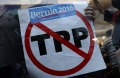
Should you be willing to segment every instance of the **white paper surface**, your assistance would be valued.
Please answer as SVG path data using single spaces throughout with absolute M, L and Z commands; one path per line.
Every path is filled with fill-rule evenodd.
M 28 56 L 27 52 L 26 51 L 24 39 L 25 39 L 25 35 L 26 29 L 30 21 L 30 17 L 28 11 L 28 9 L 18 10 L 19 15 L 20 25 L 22 38 L 24 49 L 25 59 L 28 71 L 31 78 L 66 78 L 83 74 L 100 70 L 105 69 L 106 67 L 101 54 L 99 47 L 97 42 L 94 42 L 95 48 L 94 46 L 94 51 L 90 60 L 82 69 L 76 72 L 69 75 L 61 76 L 57 76 L 49 74 L 41 70 L 35 66 L 33 62 L 32 62 Z M 77 66 L 84 60 L 84 58 L 80 56 L 64 45 L 62 43 L 62 52 L 56 53 L 53 40 L 53 37 L 49 37 L 51 38 L 45 40 L 46 47 L 47 53 L 46 55 L 40 56 L 40 54 L 38 46 L 38 42 L 31 42 L 30 40 L 30 46 L 32 50 L 33 54 L 38 61 L 43 65 L 51 69 L 61 71 L 68 70 Z M 70 38 L 69 42 L 73 44 L 74 44 L 73 36 L 72 33 L 72 29 L 76 28 L 83 27 L 87 29 L 87 28 L 84 22 L 79 18 L 75 15 L 73 16 L 63 17 L 61 18 L 49 20 L 41 22 L 43 24 L 51 29 L 56 32 L 59 31 L 65 30 L 69 32 L 70 36 Z M 87 37 L 87 38 L 81 41 L 82 47 L 78 49 L 80 49 L 86 53 L 87 53 L 90 46 L 90 36 Z M 87 5 L 86 2 L 78 2 L 81 4 L 76 3 L 78 4 L 74 3 L 75 9 L 84 15 L 84 9 Z M 30 36 L 34 36 L 43 34 L 47 34 L 45 32 L 38 28 L 39 27 L 34 26 L 31 31 Z M 89 21 L 90 25 L 91 24 L 93 32 L 94 32 L 94 27 L 92 21 Z M 90 32 L 89 34 L 91 34 Z M 94 36 L 95 38 L 95 35 Z

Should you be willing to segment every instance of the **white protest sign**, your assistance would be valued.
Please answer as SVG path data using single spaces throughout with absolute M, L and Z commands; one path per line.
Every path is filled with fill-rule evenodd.
M 87 3 L 84 1 L 80 2 L 79 3 L 79 4 L 74 3 L 72 4 L 59 4 L 46 6 L 33 8 L 26 9 L 20 10 L 18 11 L 19 15 L 20 24 L 22 39 L 26 64 L 29 74 L 31 78 L 67 78 L 87 73 L 100 70 L 107 68 L 106 67 L 104 62 L 97 42 L 94 42 L 95 35 L 94 34 L 94 29 L 92 21 L 88 21 L 85 17 L 84 14 L 84 10 L 87 6 Z

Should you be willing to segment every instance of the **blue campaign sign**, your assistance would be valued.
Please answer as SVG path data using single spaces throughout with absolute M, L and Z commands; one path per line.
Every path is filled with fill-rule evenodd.
M 54 5 L 41 7 L 31 8 L 30 7 L 29 12 L 31 23 L 39 22 L 44 21 L 55 19 L 63 17 L 72 16 L 72 15 L 76 15 L 76 13 L 75 8 L 73 4 L 60 4 L 58 5 Z

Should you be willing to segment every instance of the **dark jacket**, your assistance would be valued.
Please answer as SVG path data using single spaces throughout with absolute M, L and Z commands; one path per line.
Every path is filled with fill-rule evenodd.
M 10 65 L 12 65 L 19 62 L 23 62 L 24 61 L 23 54 L 22 44 L 21 39 L 19 22 L 18 18 L 17 13 L 17 10 L 15 10 L 11 9 L 13 10 L 8 10 L 3 14 L 2 15 L 1 17 L 0 15 L 0 67 Z M 16 13 L 14 13 L 15 11 Z

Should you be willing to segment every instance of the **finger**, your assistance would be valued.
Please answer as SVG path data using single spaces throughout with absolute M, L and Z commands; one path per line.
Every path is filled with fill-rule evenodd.
M 91 15 L 95 16 L 95 12 L 93 11 L 87 11 L 86 10 L 85 15 Z
M 94 20 L 96 19 L 95 16 L 91 15 L 86 15 L 85 14 L 86 18 Z
M 90 10 L 94 11 L 94 7 L 91 5 L 90 5 L 86 7 L 85 11 Z
M 87 7 L 87 9 L 86 7 L 84 11 L 88 11 L 91 10 L 89 11 L 94 11 L 94 9 L 90 7 Z

